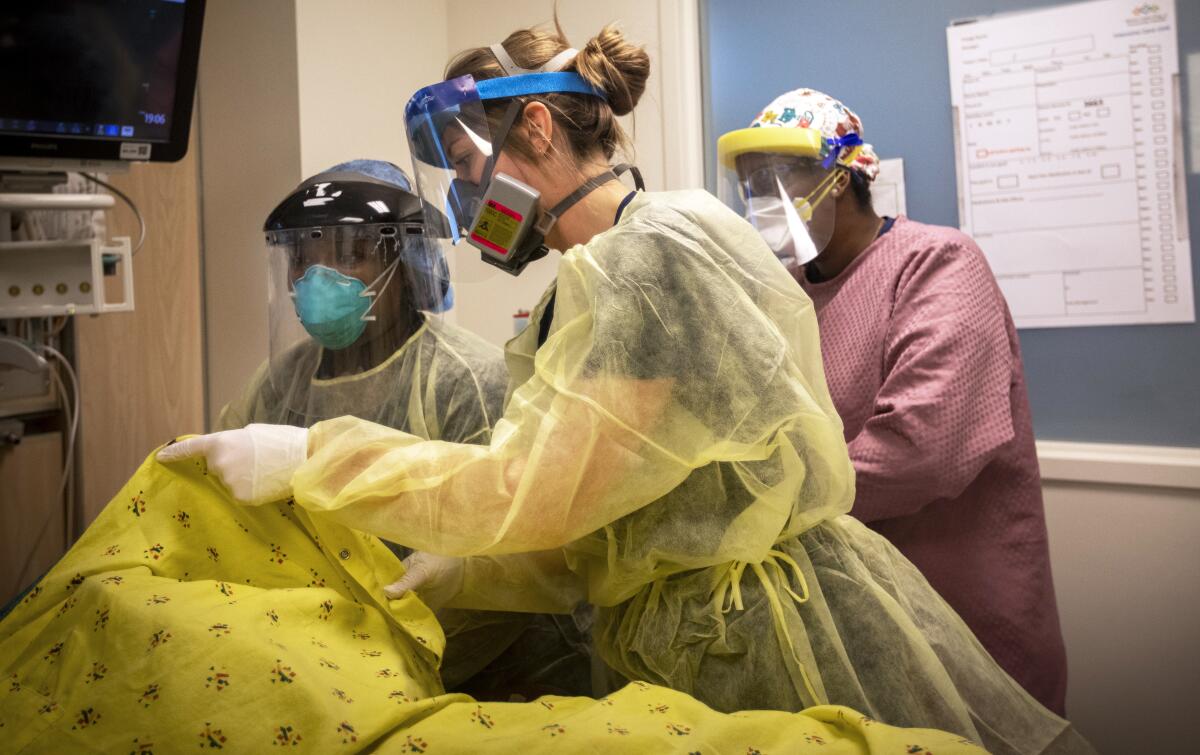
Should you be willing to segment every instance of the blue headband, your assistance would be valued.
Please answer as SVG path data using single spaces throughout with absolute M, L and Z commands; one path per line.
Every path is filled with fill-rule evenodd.
M 603 92 L 585 80 L 580 74 L 573 72 L 539 72 L 476 81 L 475 88 L 480 100 L 489 100 L 541 94 L 562 93 L 574 93 L 597 97 L 603 100 L 607 99 Z

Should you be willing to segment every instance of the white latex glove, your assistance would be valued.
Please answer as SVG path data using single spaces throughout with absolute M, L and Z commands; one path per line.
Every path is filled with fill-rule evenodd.
M 307 458 L 307 429 L 286 425 L 250 424 L 246 428 L 219 432 L 188 439 L 167 446 L 159 451 L 156 458 L 160 462 L 171 462 L 200 457 L 206 458 L 209 471 L 215 474 L 237 500 L 254 506 L 288 498 L 291 494 L 291 479 L 295 471 Z
M 408 591 L 415 591 L 422 600 L 432 609 L 436 610 L 446 605 L 463 590 L 465 563 L 463 558 L 443 556 L 417 551 L 405 558 L 403 562 L 406 569 L 405 574 L 400 580 L 384 588 L 386 596 L 391 599 L 402 598 Z

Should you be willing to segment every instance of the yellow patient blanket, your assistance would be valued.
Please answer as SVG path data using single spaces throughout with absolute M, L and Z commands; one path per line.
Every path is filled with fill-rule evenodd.
M 163 467 L 150 457 L 59 564 L 44 577 L 0 625 L 0 752 L 59 752 L 168 753 L 194 750 L 349 752 L 369 749 L 409 753 L 584 751 L 610 752 L 751 753 L 811 751 L 825 753 L 981 753 L 960 737 L 932 730 L 894 728 L 834 705 L 792 714 L 777 712 L 717 713 L 684 694 L 638 682 L 605 699 L 547 697 L 530 703 L 478 703 L 465 696 L 444 694 L 437 672 L 445 638 L 432 612 L 414 596 L 388 602 L 382 588 L 399 577 L 404 567 L 379 539 L 311 516 L 287 502 L 249 509 L 233 502 L 200 461 Z

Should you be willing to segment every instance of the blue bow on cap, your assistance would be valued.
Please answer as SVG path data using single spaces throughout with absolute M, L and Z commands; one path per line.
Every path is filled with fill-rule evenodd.
M 825 141 L 831 150 L 826 157 L 823 163 L 823 167 L 828 170 L 833 167 L 839 156 L 843 148 L 862 146 L 864 143 L 859 134 L 855 133 L 849 133 L 844 136 L 833 138 L 827 138 Z

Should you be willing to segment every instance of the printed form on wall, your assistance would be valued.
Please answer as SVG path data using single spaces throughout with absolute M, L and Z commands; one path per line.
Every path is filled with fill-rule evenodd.
M 947 30 L 957 169 L 960 225 L 985 251 L 1020 328 L 1187 322 L 1195 321 L 1181 123 L 1175 4 L 1171 1 L 1100 0 L 952 25 Z

